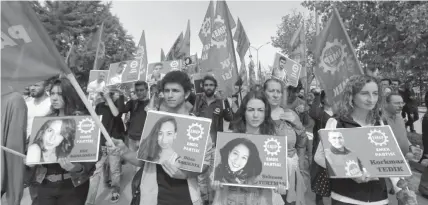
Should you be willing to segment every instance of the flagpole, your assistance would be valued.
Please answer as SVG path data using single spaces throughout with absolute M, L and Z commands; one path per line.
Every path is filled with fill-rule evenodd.
M 97 61 L 99 52 L 99 48 L 101 41 L 102 31 L 103 33 L 104 22 L 102 22 L 101 26 L 100 30 L 101 29 L 99 36 L 99 38 L 97 44 L 97 48 L 96 52 L 95 59 L 93 67 L 93 70 L 98 70 L 97 67 Z
M 26 157 L 27 156 L 21 153 L 11 149 L 4 146 L 1 146 L 1 150 L 2 149 L 5 151 L 15 155 L 21 157 L 25 159 Z
M 101 122 L 98 115 L 96 114 L 94 109 L 88 100 L 80 86 L 76 79 L 72 73 L 68 74 L 65 76 L 70 80 L 70 82 L 75 89 L 81 99 L 88 110 L 92 118 L 100 129 L 104 137 L 107 141 L 109 143 L 114 146 L 114 144 L 111 138 L 106 129 Z
M 74 41 L 73 41 L 71 46 L 66 57 L 65 63 L 66 61 L 67 66 L 69 66 L 69 65 L 68 61 L 72 51 L 74 45 Z
M 315 6 L 315 23 L 316 31 L 315 42 L 317 41 L 317 37 L 318 37 L 320 31 L 319 24 L 319 18 L 317 9 Z M 315 83 L 316 81 L 316 85 L 317 89 L 319 87 L 317 78 L 316 77 L 314 74 L 314 72 L 312 72 L 312 75 L 314 75 Z

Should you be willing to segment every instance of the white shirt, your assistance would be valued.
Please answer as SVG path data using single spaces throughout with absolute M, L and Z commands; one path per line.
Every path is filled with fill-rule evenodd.
M 49 97 L 42 101 L 38 104 L 36 105 L 34 102 L 34 98 L 30 97 L 26 102 L 28 108 L 27 135 L 27 139 L 31 134 L 33 121 L 35 117 L 41 117 L 46 116 L 50 113 L 51 109 L 51 102 Z
M 98 83 L 98 80 L 93 80 L 95 81 L 90 82 L 87 87 L 88 94 L 89 93 L 98 92 L 102 92 L 102 91 L 105 86 L 105 81 L 103 81 L 100 83 Z

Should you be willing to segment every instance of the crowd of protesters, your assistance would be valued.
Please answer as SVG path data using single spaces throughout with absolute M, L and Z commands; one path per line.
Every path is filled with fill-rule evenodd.
M 2 195 L 6 193 L 9 205 L 19 205 L 24 186 L 29 188 L 33 205 L 94 205 L 101 179 L 106 186 L 111 189 L 110 202 L 115 203 L 119 201 L 123 191 L 121 187 L 122 165 L 128 163 L 134 166 L 132 185 L 132 205 L 200 205 L 204 204 L 226 205 L 231 204 L 254 205 L 284 204 L 305 205 L 306 191 L 311 190 L 316 193 L 315 204 L 323 204 L 323 198 L 330 197 L 333 205 L 350 204 L 388 204 L 388 194 L 398 193 L 401 188 L 397 186 L 398 178 L 375 178 L 365 175 L 357 178 L 339 179 L 330 179 L 326 168 L 326 161 L 318 131 L 329 126 L 329 120 L 335 119 L 336 128 L 349 128 L 390 124 L 403 154 L 408 157 L 412 155 L 414 147 L 407 138 L 407 126 L 414 133 L 413 123 L 419 119 L 417 108 L 411 90 L 400 87 L 400 82 L 395 79 L 376 79 L 377 71 L 368 72 L 364 75 L 351 77 L 344 90 L 343 97 L 338 105 L 337 112 L 333 112 L 333 106 L 322 89 L 314 88 L 305 94 L 301 83 L 296 87 L 289 86 L 277 79 L 271 78 L 262 84 L 250 88 L 240 85 L 235 86 L 237 92 L 231 97 L 223 96 L 216 79 L 208 74 L 203 80 L 203 93 L 196 94 L 189 76 L 182 71 L 170 71 L 157 84 L 149 85 L 143 81 L 136 82 L 130 96 L 112 87 L 90 88 L 97 91 L 98 100 L 93 95 L 95 113 L 103 116 L 102 123 L 115 144 L 110 143 L 101 136 L 99 160 L 95 163 L 71 163 L 68 158 L 60 156 L 56 164 L 24 166 L 22 159 L 7 152 L 2 160 Z M 287 136 L 287 161 L 288 189 L 281 185 L 271 189 L 226 186 L 213 178 L 214 152 L 216 144 L 217 132 L 229 132 L 283 136 Z M 178 169 L 176 164 L 168 160 L 161 164 L 155 164 L 138 160 L 136 156 L 149 109 L 212 119 L 211 129 L 204 160 L 203 172 L 197 173 Z M 90 115 L 68 78 L 58 78 L 53 80 L 43 81 L 29 87 L 28 93 L 19 95 L 15 92 L 2 97 L 2 133 L 7 147 L 23 153 L 28 150 L 28 140 L 34 118 L 42 116 L 57 116 Z M 420 190 L 423 195 L 428 195 L 428 167 L 421 181 Z M 428 148 L 428 118 L 426 114 L 423 119 L 424 146 Z M 4 182 L 3 172 L 14 173 L 8 175 L 8 184 Z M 310 180 L 305 180 L 305 172 L 310 173 Z M 313 140 L 309 140 L 308 135 L 313 135 Z

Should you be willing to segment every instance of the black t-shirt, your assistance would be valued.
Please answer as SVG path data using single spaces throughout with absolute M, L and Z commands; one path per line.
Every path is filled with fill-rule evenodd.
M 124 137 L 125 130 L 123 122 L 121 117 L 123 113 L 121 113 L 118 107 L 119 113 L 119 115 L 115 117 L 112 113 L 108 105 L 105 104 L 105 102 L 102 102 L 97 104 L 95 110 L 97 115 L 102 115 L 102 122 L 103 124 L 110 136 L 116 139 L 123 139 Z M 116 108 L 121 102 L 123 105 L 124 101 L 124 97 L 120 95 L 119 99 L 115 102 Z M 100 144 L 101 146 L 105 146 L 105 142 L 106 142 L 105 138 L 101 135 Z
M 159 205 L 169 205 L 173 204 L 182 205 L 193 205 L 191 198 L 188 185 L 187 180 L 177 179 L 171 178 L 164 170 L 161 165 L 156 164 L 156 168 L 157 172 L 158 194 L 157 200 Z
M 149 104 L 149 100 L 140 101 L 136 100 L 129 100 L 121 111 L 122 113 L 126 113 L 130 112 L 129 127 L 128 126 L 127 131 L 129 138 L 130 138 L 134 140 L 140 140 L 141 136 L 144 126 L 147 114 L 146 110 L 145 112 L 145 107 Z

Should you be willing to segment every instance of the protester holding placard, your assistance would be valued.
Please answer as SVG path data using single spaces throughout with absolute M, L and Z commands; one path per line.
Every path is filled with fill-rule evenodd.
M 259 134 L 266 135 L 276 135 L 274 123 L 271 118 L 271 109 L 266 95 L 261 91 L 251 91 L 245 96 L 237 113 L 239 117 L 234 123 L 234 132 L 237 133 Z M 220 181 L 214 181 L 214 171 L 211 175 L 212 186 L 215 191 L 216 189 L 216 195 L 213 202 L 214 205 L 239 204 L 248 205 L 269 205 L 273 204 L 273 195 L 278 193 L 281 194 L 286 194 L 286 187 L 282 185 L 278 185 L 273 194 L 271 189 L 235 187 L 233 186 L 224 187 Z M 237 148 L 239 144 L 233 147 Z M 245 150 L 242 146 L 240 149 Z M 247 148 L 247 149 L 249 153 L 249 148 Z
M 381 86 L 377 82 L 376 78 L 369 76 L 360 75 L 351 77 L 344 89 L 342 99 L 339 104 L 337 123 L 337 128 L 349 128 L 371 126 L 381 125 L 381 119 L 378 112 L 382 102 Z M 332 205 L 345 204 L 388 204 L 388 196 L 385 178 L 371 178 L 369 174 L 363 170 L 362 177 L 351 178 L 331 179 L 331 186 L 332 190 L 331 195 L 332 201 Z M 315 162 L 326 169 L 326 159 L 323 144 L 319 143 L 315 156 Z M 399 189 L 396 185 L 397 180 L 394 177 L 395 188 L 397 192 Z M 331 130 L 332 128 L 327 126 Z
M 166 204 L 174 204 L 187 205 L 189 204 L 198 205 L 202 203 L 200 195 L 200 191 L 197 180 L 197 176 L 204 173 L 210 165 L 212 154 L 212 140 L 208 138 L 204 160 L 204 164 L 201 173 L 179 170 L 180 166 L 177 161 L 167 160 L 160 164 L 141 161 L 137 159 L 137 152 L 129 150 L 123 142 L 113 139 L 123 158 L 134 165 L 142 167 L 134 176 L 132 184 L 137 186 L 132 187 L 133 193 L 133 198 L 131 204 L 149 205 Z M 186 105 L 185 99 L 190 95 L 191 85 L 190 79 L 186 73 L 179 71 L 171 71 L 164 76 L 161 85 L 165 101 L 165 110 L 160 110 L 166 112 L 185 115 L 189 115 L 191 110 Z M 184 136 L 177 136 L 177 140 L 183 139 Z M 147 109 L 156 109 L 154 106 Z
M 89 179 L 93 171 L 95 163 L 90 162 L 80 163 L 71 163 L 68 158 L 61 157 L 57 160 L 60 163 L 39 165 L 35 165 L 36 173 L 34 180 L 40 183 L 37 193 L 36 203 L 43 205 L 57 205 L 70 204 L 70 202 L 76 205 L 84 205 L 89 188 Z M 52 108 L 52 112 L 51 116 L 60 116 L 83 115 L 88 113 L 77 93 L 70 82 L 67 78 L 61 78 L 54 81 L 50 91 L 50 96 Z
M 306 146 L 308 140 L 305 129 L 300 121 L 299 116 L 293 111 L 287 108 L 280 107 L 281 100 L 284 100 L 283 95 L 287 96 L 287 90 L 284 85 L 279 79 L 271 78 L 266 81 L 263 88 L 272 109 L 271 112 L 271 117 L 275 125 L 276 134 L 280 136 L 287 136 L 288 157 L 287 161 L 289 186 L 287 194 L 283 196 L 283 200 L 288 204 L 289 203 L 296 202 L 296 204 L 305 204 L 304 195 L 306 189 L 303 178 L 299 170 L 305 170 L 304 166 Z

